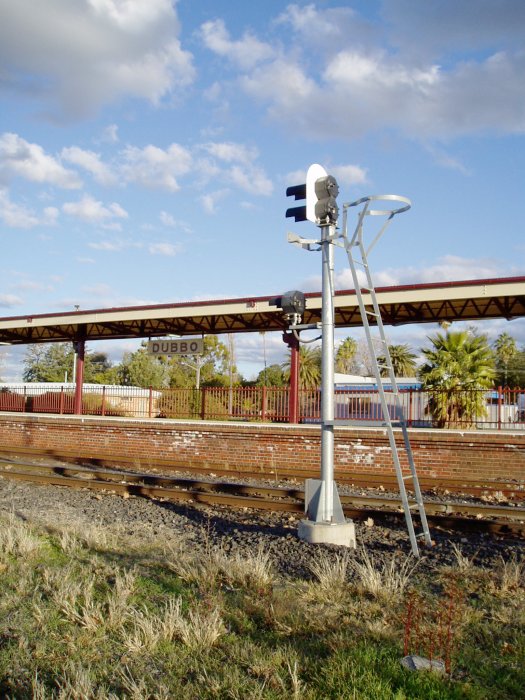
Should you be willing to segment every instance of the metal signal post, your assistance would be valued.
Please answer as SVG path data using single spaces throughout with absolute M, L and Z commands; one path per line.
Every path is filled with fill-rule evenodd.
M 293 216 L 296 221 L 311 220 L 321 228 L 321 239 L 308 241 L 291 234 L 288 240 L 308 250 L 322 250 L 322 312 L 321 327 L 322 349 L 321 400 L 321 479 L 307 479 L 305 485 L 305 505 L 306 519 L 299 524 L 298 534 L 301 539 L 315 543 L 329 543 L 356 547 L 354 523 L 345 519 L 334 477 L 334 264 L 334 242 L 337 236 L 336 229 L 338 213 L 336 198 L 339 191 L 337 181 L 318 165 L 312 165 L 308 172 L 306 186 L 288 187 L 287 194 L 296 198 L 306 197 L 305 208 L 297 207 L 287 210 L 287 216 Z M 305 326 L 295 325 L 300 330 Z

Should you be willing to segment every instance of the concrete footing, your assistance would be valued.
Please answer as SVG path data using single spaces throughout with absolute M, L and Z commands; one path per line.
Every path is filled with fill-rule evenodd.
M 298 535 L 300 539 L 313 544 L 321 543 L 330 544 L 334 544 L 347 547 L 356 548 L 355 526 L 353 521 L 349 520 L 343 523 L 334 523 L 316 522 L 309 520 L 303 520 L 299 522 L 298 531 Z

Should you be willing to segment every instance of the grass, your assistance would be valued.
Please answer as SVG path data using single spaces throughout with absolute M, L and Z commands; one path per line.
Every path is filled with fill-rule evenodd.
M 525 563 L 516 556 L 501 561 L 490 571 L 451 547 L 453 565 L 424 575 L 411 558 L 320 548 L 311 566 L 311 580 L 279 580 L 269 556 L 262 548 L 249 556 L 213 547 L 205 530 L 199 548 L 184 540 L 165 548 L 152 538 L 130 540 L 117 530 L 50 528 L 11 517 L 0 522 L 0 697 L 70 700 L 158 699 L 337 699 L 380 700 L 522 698 L 525 685 Z M 406 652 L 444 660 L 447 674 L 407 671 L 399 662 Z

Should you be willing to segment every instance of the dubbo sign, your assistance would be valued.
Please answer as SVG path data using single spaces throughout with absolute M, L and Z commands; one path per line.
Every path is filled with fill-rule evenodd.
M 173 339 L 172 338 L 149 341 L 147 346 L 148 354 L 155 355 L 176 355 L 203 354 L 204 348 L 204 342 L 202 338 L 195 338 Z

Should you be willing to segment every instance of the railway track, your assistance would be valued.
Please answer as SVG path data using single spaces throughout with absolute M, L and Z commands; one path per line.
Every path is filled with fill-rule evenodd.
M 159 475 L 155 474 L 36 461 L 15 460 L 0 457 L 0 477 L 8 479 L 59 486 L 111 492 L 126 496 L 137 496 L 169 501 L 234 508 L 294 512 L 304 513 L 304 491 L 298 488 L 218 481 L 210 481 L 202 479 Z M 446 529 L 481 532 L 525 538 L 525 508 L 510 506 L 434 501 L 426 501 L 425 506 L 430 526 Z M 400 500 L 392 496 L 366 496 L 341 494 L 341 502 L 346 516 L 357 521 L 372 518 L 376 523 L 391 519 L 405 520 Z
M 77 452 L 65 450 L 44 450 L 27 447 L 18 447 L 7 450 L 0 448 L 0 457 L 7 458 L 13 454 L 36 458 L 42 457 L 79 465 L 126 469 L 161 473 L 180 472 L 195 474 L 212 474 L 219 477 L 231 477 L 239 479 L 293 480 L 302 481 L 308 478 L 319 478 L 319 470 L 312 470 L 275 467 L 265 471 L 255 471 L 241 466 L 234 468 L 225 468 L 209 463 L 194 464 L 171 457 L 162 459 L 147 457 L 133 459 L 128 456 L 109 456 L 103 453 L 81 454 Z M 418 473 L 418 478 L 422 491 L 440 494 L 462 494 L 489 500 L 505 500 L 511 502 L 525 501 L 525 480 L 519 482 L 499 480 L 471 480 L 460 477 L 436 477 Z M 335 477 L 338 484 L 359 488 L 383 488 L 387 491 L 397 491 L 398 486 L 395 474 L 381 474 L 369 472 L 346 472 L 336 467 Z

